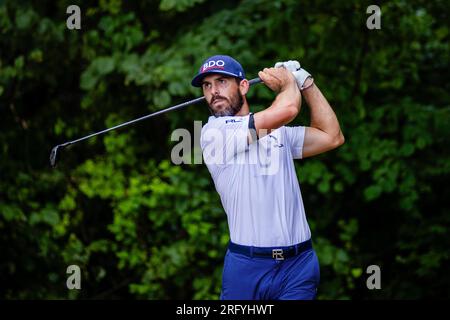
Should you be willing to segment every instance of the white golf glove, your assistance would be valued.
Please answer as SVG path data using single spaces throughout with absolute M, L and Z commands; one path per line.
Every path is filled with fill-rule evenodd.
M 288 60 L 290 61 L 281 62 L 277 62 L 274 67 L 276 68 L 283 67 L 292 72 L 293 72 L 293 74 L 296 79 L 297 84 L 300 90 L 304 89 L 304 84 L 307 78 L 312 77 L 310 73 L 303 69 L 298 61 L 294 60 Z

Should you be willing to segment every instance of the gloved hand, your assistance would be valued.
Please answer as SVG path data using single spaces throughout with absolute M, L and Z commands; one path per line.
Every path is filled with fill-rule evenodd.
M 290 61 L 281 62 L 277 62 L 274 67 L 276 68 L 283 67 L 292 72 L 299 70 L 301 67 L 299 62 L 295 60 L 288 60 Z
M 311 77 L 312 78 L 311 74 L 302 68 L 301 67 L 299 62 L 295 60 L 290 60 L 288 61 L 282 62 L 278 62 L 275 64 L 275 68 L 283 67 L 292 72 L 293 72 L 295 78 L 299 89 L 301 90 L 304 89 L 304 85 L 307 78 Z

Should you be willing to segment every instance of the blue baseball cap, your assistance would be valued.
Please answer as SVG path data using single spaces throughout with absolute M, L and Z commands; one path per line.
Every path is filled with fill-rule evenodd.
M 200 68 L 199 72 L 193 79 L 191 83 L 193 87 L 201 87 L 203 78 L 209 74 L 217 73 L 226 75 L 234 77 L 241 79 L 245 79 L 245 73 L 240 63 L 231 57 L 226 55 L 215 55 L 205 60 Z

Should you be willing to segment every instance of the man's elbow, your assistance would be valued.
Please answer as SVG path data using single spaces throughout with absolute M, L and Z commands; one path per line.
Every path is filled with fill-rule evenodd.
M 294 120 L 297 116 L 299 112 L 299 110 L 298 106 L 293 103 L 285 105 L 281 108 L 277 109 L 276 114 L 274 114 L 274 118 L 278 118 L 282 125 L 285 125 L 289 123 Z
M 333 149 L 338 147 L 344 144 L 345 142 L 345 138 L 342 132 L 343 131 L 339 131 L 339 133 L 333 141 L 332 143 Z
M 288 122 L 290 122 L 296 118 L 300 111 L 301 105 L 301 97 L 300 95 L 296 98 L 298 99 L 292 99 L 289 104 L 288 103 L 285 107 L 287 118 L 289 119 Z
M 284 113 L 288 124 L 288 122 L 290 122 L 296 118 L 299 112 L 299 109 L 298 104 L 294 104 L 294 103 L 288 106 L 287 106 Z

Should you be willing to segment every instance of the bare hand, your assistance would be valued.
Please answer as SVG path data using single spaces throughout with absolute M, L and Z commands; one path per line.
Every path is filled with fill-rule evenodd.
M 266 85 L 268 87 L 273 91 L 277 93 L 284 90 L 288 86 L 296 83 L 295 78 L 291 72 L 284 68 L 265 68 L 257 74 Z

